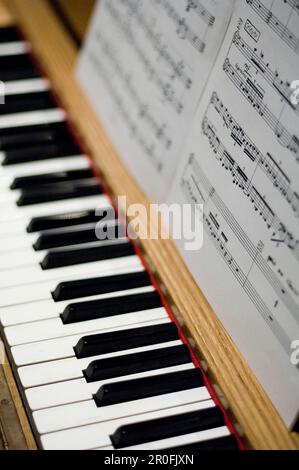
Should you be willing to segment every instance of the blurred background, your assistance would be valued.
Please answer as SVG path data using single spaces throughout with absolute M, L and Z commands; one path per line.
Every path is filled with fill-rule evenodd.
M 74 39 L 78 44 L 81 44 L 91 16 L 96 0 L 49 0 L 53 7 L 62 21 L 64 22 L 66 27 L 68 28 Z

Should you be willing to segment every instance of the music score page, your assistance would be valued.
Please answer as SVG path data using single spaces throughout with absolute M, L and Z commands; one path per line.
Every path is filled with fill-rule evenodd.
M 234 4 L 232 0 L 101 0 L 96 9 L 87 39 L 79 60 L 77 75 L 82 86 L 97 114 L 107 130 L 119 154 L 136 180 L 153 201 L 163 201 L 166 197 L 176 169 L 184 140 L 228 25 Z
M 169 199 L 170 203 L 193 203 L 204 204 L 204 240 L 202 249 L 195 253 L 185 251 L 181 241 L 176 241 L 185 262 L 215 311 L 278 410 L 287 426 L 292 427 L 299 412 L 299 94 L 292 84 L 299 76 L 299 3 L 294 1 L 247 0 L 238 3 L 223 45 L 196 115 L 184 148 L 180 165 Z

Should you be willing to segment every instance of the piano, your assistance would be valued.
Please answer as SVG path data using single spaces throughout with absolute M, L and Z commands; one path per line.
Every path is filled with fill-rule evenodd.
M 59 2 L 11 0 L 0 4 L 0 79 L 5 85 L 5 104 L 0 106 L 0 312 L 1 334 L 7 357 L 1 369 L 1 396 L 0 417 L 3 431 L 0 446 L 7 449 L 84 450 L 174 450 L 299 448 L 298 435 L 288 432 L 265 393 L 191 277 L 170 241 L 151 240 L 133 241 L 127 236 L 121 219 L 114 209 L 114 201 L 118 194 L 126 194 L 131 202 L 150 203 L 122 164 L 74 79 L 72 69 L 93 3 L 87 1 L 82 21 L 77 23 L 82 2 Z M 95 234 L 96 227 L 115 231 L 115 240 L 98 240 Z

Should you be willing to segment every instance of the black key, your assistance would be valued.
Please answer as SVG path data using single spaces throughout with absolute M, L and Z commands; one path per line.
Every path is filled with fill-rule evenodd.
M 12 26 L 7 26 L 9 27 L 1 27 L 0 30 L 0 43 L 11 42 L 20 41 L 20 36 L 17 29 L 16 28 Z
M 7 150 L 5 153 L 2 163 L 4 166 L 8 165 L 26 163 L 45 160 L 76 155 L 80 155 L 81 152 L 75 142 L 70 138 L 63 141 L 64 142 L 40 145 L 29 147 Z
M 4 82 L 29 79 L 39 78 L 41 74 L 37 71 L 33 65 L 29 66 L 24 68 L 19 68 L 8 70 L 0 70 L 0 79 Z
M 74 303 L 67 306 L 61 316 L 63 323 L 66 324 L 113 316 L 136 312 L 150 309 L 162 307 L 160 296 L 158 292 L 154 291 L 147 293 L 123 296 L 78 303 Z
M 149 442 L 161 440 L 178 436 L 189 434 L 219 427 L 225 425 L 224 419 L 221 410 L 217 407 L 205 409 L 157 419 L 122 426 L 116 430 L 114 434 L 110 436 L 114 448 L 118 449 Z
M 48 144 L 54 142 L 63 142 L 67 139 L 72 138 L 66 124 L 62 122 L 48 124 L 32 125 L 17 127 L 12 127 L 0 129 L 0 149 L 3 150 L 15 149 L 41 144 Z
M 189 350 L 187 346 L 183 344 L 182 345 L 136 353 L 98 360 L 91 362 L 87 368 L 83 372 L 84 377 L 88 383 L 133 374 L 175 366 L 191 362 Z
M 172 341 L 179 339 L 178 331 L 176 325 L 173 323 L 165 323 L 165 324 L 142 327 L 87 336 L 80 339 L 74 349 L 75 354 L 78 359 L 130 349 Z
M 90 210 L 78 212 L 73 212 L 42 217 L 36 217 L 31 220 L 27 228 L 27 233 L 33 233 L 41 231 L 73 226 L 77 225 L 81 225 L 101 221 L 104 217 L 106 221 L 115 219 L 115 212 L 112 207 L 111 208 L 103 209 L 102 214 L 96 215 L 95 210 Z
M 81 226 L 73 227 L 70 229 L 61 229 L 53 231 L 48 232 L 44 232 L 37 240 L 32 247 L 37 251 L 46 250 L 54 248 L 63 247 L 98 241 L 96 230 L 96 224 L 92 224 L 87 226 Z M 124 238 L 126 234 L 122 234 L 122 230 L 118 224 L 114 224 L 109 231 L 109 240 L 111 240 L 112 229 L 113 227 L 114 232 L 114 239 Z
M 27 93 L 15 95 L 7 95 L 5 98 L 5 104 L 0 106 L 0 115 L 1 115 L 39 110 L 50 109 L 56 107 L 56 106 L 48 92 L 38 92 L 34 93 Z
M 151 282 L 147 271 L 131 273 L 104 277 L 99 277 L 60 283 L 56 288 L 52 294 L 53 298 L 56 302 L 85 297 L 118 291 L 126 290 L 151 285 Z
M 85 169 L 71 170 L 67 171 L 63 171 L 52 173 L 48 173 L 30 176 L 20 177 L 15 178 L 13 182 L 9 188 L 13 190 L 18 189 L 23 189 L 32 188 L 46 184 L 51 184 L 71 181 L 89 178 L 93 178 L 93 173 L 91 169 L 87 168 Z
M 85 197 L 103 193 L 96 178 L 90 178 L 90 179 L 74 181 L 70 182 L 45 185 L 35 189 L 25 189 L 21 191 L 21 195 L 17 201 L 17 205 L 19 207 L 50 202 Z
M 60 249 L 60 248 L 49 252 L 45 257 L 41 263 L 41 266 L 44 270 L 79 264 L 104 260 L 134 255 L 135 251 L 131 243 L 110 244 L 101 244 L 98 246 L 86 248 Z
M 191 369 L 191 370 L 176 372 L 160 375 L 107 384 L 103 385 L 93 397 L 98 407 L 105 406 L 132 401 L 185 390 L 193 389 L 204 385 L 202 374 L 199 369 Z
M 4 73 L 7 71 L 18 69 L 24 69 L 29 67 L 29 68 L 33 66 L 32 60 L 30 54 L 26 53 L 20 53 L 18 54 L 0 56 L 0 74 Z
M 239 448 L 236 438 L 232 435 L 223 437 L 219 438 L 211 439 L 205 441 L 201 441 L 196 443 L 183 445 L 183 446 L 168 448 L 165 450 L 170 450 L 175 453 L 176 452 L 190 453 L 202 450 L 238 450 Z

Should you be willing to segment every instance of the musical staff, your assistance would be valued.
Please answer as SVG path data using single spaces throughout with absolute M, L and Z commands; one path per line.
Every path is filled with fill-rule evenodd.
M 299 0 L 283 0 L 283 2 L 287 4 L 299 14 Z
M 214 25 L 215 21 L 215 16 L 210 13 L 202 4 L 199 0 L 186 0 L 187 5 L 186 6 L 186 11 L 189 12 L 193 10 L 197 13 L 200 18 L 209 26 L 211 27 Z
M 298 13 L 299 13 L 299 0 L 283 0 L 283 3 L 285 3 L 289 5 L 290 5 L 291 8 Z
M 246 0 L 247 3 L 263 21 L 267 24 L 296 54 L 299 54 L 299 38 L 284 24 L 264 5 L 262 1 L 258 0 Z
M 162 171 L 161 157 L 157 155 L 156 150 L 159 143 L 165 149 L 169 149 L 173 143 L 167 133 L 166 125 L 159 123 L 155 115 L 151 113 L 147 104 L 139 94 L 132 84 L 131 77 L 126 74 L 110 45 L 108 39 L 98 30 L 97 35 L 98 44 L 101 45 L 101 52 L 107 59 L 112 66 L 120 80 L 122 81 L 132 102 L 136 107 L 138 115 L 138 120 L 145 122 L 150 131 L 146 136 L 139 130 L 136 121 L 131 116 L 127 109 L 122 96 L 113 86 L 111 82 L 111 76 L 108 70 L 105 69 L 103 61 L 101 59 L 101 55 L 97 56 L 93 55 L 91 59 L 95 65 L 98 73 L 99 73 L 107 88 L 112 94 L 114 102 L 117 107 L 118 111 L 123 117 L 127 127 L 135 138 L 135 139 L 151 160 L 155 164 L 157 171 Z
M 237 238 L 241 245 L 263 275 L 276 294 L 288 309 L 297 323 L 299 323 L 299 311 L 298 306 L 292 297 L 286 290 L 279 277 L 273 271 L 270 266 L 255 246 L 238 222 L 210 182 L 203 171 L 198 162 L 192 154 L 182 178 L 182 185 L 185 186 L 187 180 L 194 189 L 191 193 L 192 198 L 188 192 L 188 200 L 192 203 L 200 203 L 205 202 L 206 207 L 207 201 L 212 202 L 227 224 L 235 237 Z
M 176 59 L 171 52 L 167 43 L 163 41 L 160 34 L 155 31 L 152 24 L 144 17 L 139 10 L 134 7 L 134 5 L 126 0 L 120 0 L 129 10 L 131 17 L 136 19 L 138 26 L 143 29 L 145 35 L 152 45 L 153 50 L 155 50 L 159 59 L 165 62 L 170 69 L 174 79 L 175 78 L 179 79 L 183 84 L 185 88 L 189 90 L 193 83 L 192 77 L 186 71 L 186 66 L 183 60 L 176 60 Z M 114 7 L 112 3 L 108 2 L 107 1 L 106 8 L 116 19 L 119 14 L 118 10 Z M 124 22 L 124 30 L 126 29 L 126 25 Z M 129 31 L 125 33 L 129 35 Z
M 214 154 L 224 168 L 231 173 L 233 183 L 241 189 L 245 195 L 249 198 L 255 209 L 260 215 L 269 229 L 273 229 L 275 233 L 283 232 L 283 237 L 280 237 L 281 242 L 285 244 L 291 251 L 295 257 L 299 262 L 299 240 L 296 240 L 292 233 L 288 231 L 285 225 L 275 213 L 265 199 L 251 182 L 250 180 L 243 170 L 238 166 L 237 162 L 233 159 L 216 134 L 207 118 L 204 118 L 202 125 L 203 134 L 207 137 Z M 275 237 L 275 241 L 277 244 L 277 240 Z
M 265 155 L 259 150 L 243 129 L 230 113 L 219 98 L 216 92 L 214 92 L 211 97 L 210 104 L 216 111 L 222 119 L 225 126 L 230 132 L 230 136 L 239 147 L 243 149 L 244 154 L 261 169 L 274 186 L 282 195 L 290 206 L 297 217 L 299 216 L 299 196 L 297 192 L 292 189 L 290 179 L 284 172 L 269 153 Z
M 144 53 L 144 49 L 136 42 L 132 28 L 127 23 L 119 12 L 114 6 L 113 3 L 107 3 L 107 9 L 111 15 L 111 18 L 115 23 L 129 43 L 132 50 L 134 50 L 139 60 L 143 67 L 148 79 L 154 82 L 163 100 L 171 105 L 178 114 L 182 113 L 184 109 L 184 105 L 182 101 L 176 97 L 176 92 L 172 84 L 164 80 L 159 73 L 157 69 Z M 188 79 L 188 84 L 190 83 L 190 79 Z M 150 29 L 149 25 L 146 26 Z
M 296 81 L 299 76 L 298 13 L 284 0 L 235 1 L 235 8 L 221 48 L 203 93 L 189 133 L 185 141 L 181 163 L 168 199 L 170 203 L 194 204 L 194 216 L 203 221 L 204 235 L 204 247 L 190 255 L 181 241 L 175 242 L 192 275 L 231 335 L 238 343 L 245 356 L 287 423 L 291 426 L 289 416 L 295 416 L 298 411 L 299 369 L 290 364 L 290 340 L 299 337 L 299 188 L 299 134 L 298 127 L 299 105 L 295 101 Z M 279 368 L 286 373 L 286 380 L 278 384 L 274 377 L 265 372 L 274 355 Z M 201 204 L 204 214 L 196 210 L 196 204 Z M 254 337 L 254 348 L 250 332 L 258 332 Z
M 177 35 L 181 40 L 185 40 L 189 42 L 200 54 L 204 53 L 206 46 L 205 41 L 200 38 L 197 33 L 193 31 L 193 30 L 186 20 L 186 19 L 181 16 L 170 1 L 166 0 L 153 0 L 156 4 L 162 6 L 168 16 L 173 22 L 175 26 Z
M 281 80 L 278 72 L 270 69 L 268 64 L 263 60 L 264 56 L 261 52 L 260 57 L 257 53 L 257 49 L 251 49 L 249 45 L 243 40 L 238 31 L 234 35 L 232 42 L 248 61 L 253 64 L 256 69 L 267 82 L 272 86 L 275 91 L 279 93 L 284 100 L 294 110 L 299 117 L 299 104 L 294 105 L 291 99 L 293 92 L 290 86 L 290 81 L 285 81 Z
M 208 234 L 215 247 L 223 260 L 257 310 L 260 314 L 282 346 L 287 354 L 289 354 L 290 339 L 266 304 L 249 279 L 248 275 L 246 275 L 234 258 L 227 245 L 227 236 L 223 232 L 220 225 L 218 229 L 211 221 L 210 217 L 205 214 L 203 215 L 204 229 Z M 196 188 L 202 186 L 202 182 L 199 166 L 195 163 L 197 167 L 197 172 L 193 174 L 193 181 L 184 176 L 182 180 L 182 185 L 185 191 L 186 196 L 189 202 L 194 203 L 201 203 L 201 199 L 196 196 Z M 214 203 L 214 195 L 217 194 L 211 186 L 209 193 L 213 195 L 212 198 Z M 259 252 L 255 249 L 256 256 Z M 202 176 L 206 179 L 206 178 L 202 172 Z
M 287 148 L 292 153 L 296 155 L 296 160 L 299 164 L 299 139 L 296 135 L 292 135 L 281 123 L 279 118 L 277 118 L 263 101 L 263 98 L 255 85 L 251 81 L 248 77 L 246 81 L 231 64 L 227 57 L 223 65 L 223 69 L 227 75 L 236 87 L 263 119 L 273 131 L 282 147 Z

